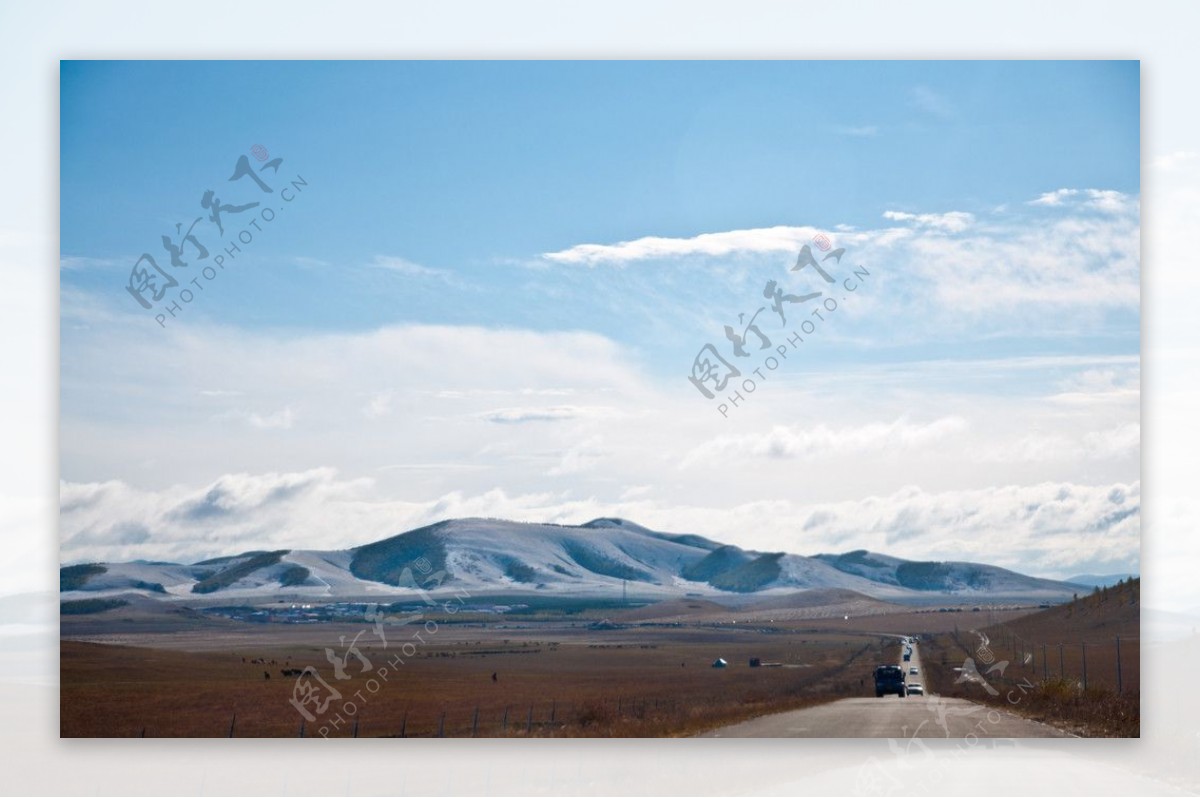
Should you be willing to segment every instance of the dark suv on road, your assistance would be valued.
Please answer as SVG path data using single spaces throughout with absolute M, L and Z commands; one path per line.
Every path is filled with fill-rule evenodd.
M 905 673 L 899 665 L 880 665 L 874 670 L 875 690 L 876 697 L 894 693 L 900 697 L 906 697 Z

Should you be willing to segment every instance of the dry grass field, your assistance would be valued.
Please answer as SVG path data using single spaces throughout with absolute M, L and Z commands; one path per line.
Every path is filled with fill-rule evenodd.
M 1137 737 L 1140 733 L 1140 580 L 1113 588 L 1019 619 L 937 635 L 922 647 L 927 683 L 939 694 L 986 702 L 1088 737 Z M 960 682 L 955 667 L 962 667 L 967 656 L 975 660 L 977 668 L 998 693 L 993 696 L 976 683 Z M 988 672 L 996 663 L 1009 662 L 1003 671 Z M 981 655 L 981 633 L 987 637 L 987 654 Z
M 61 655 L 61 734 L 66 737 L 121 736 L 218 737 L 471 736 L 684 736 L 765 714 L 871 693 L 873 666 L 897 659 L 896 635 L 922 634 L 927 684 L 941 693 L 967 696 L 952 670 L 978 638 L 968 630 L 986 623 L 998 649 L 1006 635 L 1028 637 L 1069 629 L 1089 640 L 1089 675 L 1097 686 L 1109 683 L 1103 645 L 1113 634 L 1113 604 L 1101 612 L 1084 605 L 1039 613 L 1035 608 L 912 608 L 833 594 L 799 596 L 741 609 L 690 599 L 639 608 L 535 605 L 521 615 L 430 617 L 431 626 L 386 627 L 387 647 L 364 622 L 247 623 L 195 610 L 144 602 L 85 616 L 63 616 Z M 327 704 L 305 704 L 310 720 L 290 700 L 305 698 L 294 674 L 309 666 L 341 696 Z M 1131 638 L 1124 649 L 1127 693 L 1136 691 L 1137 642 Z M 1036 662 L 1016 665 L 1006 675 L 1016 681 L 1042 667 L 1039 648 Z M 362 660 L 347 655 L 347 644 L 357 637 Z M 344 661 L 340 679 L 326 649 Z M 1066 672 L 1075 667 L 1070 649 L 1063 651 Z M 726 668 L 710 667 L 718 656 L 729 662 Z M 749 667 L 753 657 L 766 666 Z
M 61 732 L 63 736 L 229 736 L 268 736 L 299 736 L 303 717 L 290 702 L 297 679 L 280 671 L 312 665 L 343 696 L 304 724 L 305 736 L 682 736 L 769 712 L 797 708 L 862 692 L 882 649 L 879 637 L 855 632 L 806 634 L 789 630 L 694 627 L 597 630 L 556 624 L 528 624 L 520 629 L 442 626 L 420 644 L 369 645 L 365 634 L 358 645 L 371 670 L 351 657 L 340 681 L 325 654 L 326 645 L 342 654 L 341 636 L 348 640 L 370 626 L 323 624 L 317 627 L 230 629 L 225 636 L 208 633 L 125 635 L 135 646 L 64 640 L 61 650 Z M 752 656 L 778 667 L 748 667 Z M 717 656 L 729 661 L 726 669 L 710 667 Z

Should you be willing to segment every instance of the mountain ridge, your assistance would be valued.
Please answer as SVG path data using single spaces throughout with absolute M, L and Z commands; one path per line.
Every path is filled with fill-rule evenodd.
M 656 600 L 684 596 L 773 595 L 796 590 L 844 589 L 882 600 L 917 601 L 934 597 L 1069 599 L 1080 585 L 1028 576 L 981 563 L 911 561 L 863 550 L 811 556 L 746 549 L 697 535 L 655 531 L 621 518 L 599 518 L 577 525 L 467 518 L 443 520 L 352 548 L 333 550 L 275 549 L 206 559 L 195 563 L 86 563 L 60 569 L 60 591 L 76 597 L 138 592 L 154 598 L 182 600 L 209 597 L 265 598 L 280 595 L 331 599 L 382 594 L 401 595 L 423 588 L 498 593 L 557 593 L 611 595 L 618 591 Z

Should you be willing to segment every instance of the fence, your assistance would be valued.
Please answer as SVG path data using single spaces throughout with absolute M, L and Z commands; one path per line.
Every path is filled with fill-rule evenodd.
M 585 729 L 590 725 L 631 719 L 642 720 L 657 714 L 675 713 L 690 703 L 671 698 L 619 696 L 615 698 L 576 704 L 563 704 L 555 700 L 518 705 L 507 705 L 500 709 L 489 709 L 479 705 L 467 710 L 441 710 L 433 714 L 415 715 L 405 711 L 397 725 L 380 720 L 373 723 L 359 716 L 332 729 L 320 719 L 312 725 L 301 719 L 296 729 L 296 737 L 344 736 L 359 737 L 360 733 L 388 737 L 456 737 L 533 735 L 552 728 L 559 729 L 565 724 Z M 237 736 L 238 724 L 237 713 L 232 713 L 224 736 L 230 738 Z M 138 736 L 147 737 L 147 726 L 141 726 Z
M 988 629 L 989 636 L 986 648 L 980 639 L 972 640 L 956 630 L 953 635 L 959 647 L 976 661 L 977 668 L 983 673 L 988 670 L 981 658 L 981 649 L 988 648 L 995 662 L 1009 661 L 1003 676 L 1013 678 L 1027 678 L 1032 680 L 1067 679 L 1075 680 L 1085 690 L 1091 687 L 1108 687 L 1120 694 L 1140 691 L 1140 637 L 1116 635 L 1106 640 L 1093 638 L 1089 641 L 1032 641 L 1001 627 Z

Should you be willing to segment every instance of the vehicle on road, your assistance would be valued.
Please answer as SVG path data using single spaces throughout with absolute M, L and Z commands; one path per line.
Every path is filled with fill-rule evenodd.
M 924 695 L 923 686 L 919 683 L 908 683 L 906 688 L 909 695 Z
M 909 670 L 909 674 L 912 675 L 918 675 L 919 671 L 920 670 L 916 667 L 910 667 Z
M 906 652 L 903 656 L 903 661 L 908 663 L 911 659 L 911 654 Z
M 905 675 L 903 669 L 897 665 L 881 665 L 876 667 L 874 675 L 876 697 L 881 697 L 886 694 L 895 694 L 901 697 L 905 697 L 907 692 L 905 681 Z

